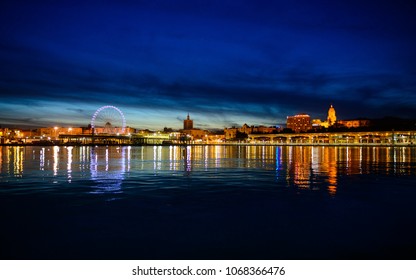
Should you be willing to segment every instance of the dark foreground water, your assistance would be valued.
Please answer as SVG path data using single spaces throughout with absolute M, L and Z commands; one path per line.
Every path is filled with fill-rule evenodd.
M 330 147 L 208 146 L 178 147 L 4 147 L 0 148 L 0 253 L 1 259 L 416 259 L 416 149 L 408 147 Z

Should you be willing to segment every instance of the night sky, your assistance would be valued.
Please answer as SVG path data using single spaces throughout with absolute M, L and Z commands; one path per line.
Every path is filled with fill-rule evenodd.
M 353 0 L 329 1 L 195 1 L 18 1 L 7 0 L 0 3 L 0 123 L 1 127 L 18 126 L 87 126 L 95 110 L 104 105 L 114 105 L 124 112 L 128 125 L 137 128 L 163 129 L 163 127 L 181 128 L 183 120 L 189 112 L 197 128 L 222 128 L 234 125 L 280 125 L 286 123 L 286 116 L 298 113 L 308 113 L 313 118 L 325 119 L 329 105 L 334 104 L 339 119 L 392 116 L 416 118 L 416 10 L 411 1 L 359 1 Z

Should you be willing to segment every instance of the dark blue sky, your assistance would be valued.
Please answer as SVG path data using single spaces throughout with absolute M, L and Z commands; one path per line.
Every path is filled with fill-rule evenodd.
M 188 111 L 199 128 L 221 128 L 232 125 L 253 124 L 275 125 L 285 123 L 287 115 L 305 112 L 316 118 L 325 118 L 329 105 L 333 104 L 340 119 L 389 116 L 416 117 L 416 10 L 410 1 L 311 1 L 119 1 L 1 1 L 0 10 L 0 125 L 70 126 L 87 125 L 96 109 L 104 105 L 115 105 L 123 111 L 127 119 L 127 125 L 139 128 L 161 129 L 166 126 L 180 129 Z

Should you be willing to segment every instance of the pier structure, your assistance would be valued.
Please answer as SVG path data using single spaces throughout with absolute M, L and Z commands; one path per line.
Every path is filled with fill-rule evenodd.
M 373 131 L 369 132 L 345 132 L 305 133 L 289 133 L 267 134 L 248 134 L 248 142 L 255 144 L 263 143 L 280 144 L 353 144 L 357 145 L 372 144 L 383 144 L 387 145 L 404 144 L 416 144 L 416 136 L 415 131 Z
M 315 133 L 288 133 L 266 134 L 249 134 L 247 140 L 235 142 L 231 141 L 210 143 L 213 144 L 262 144 L 285 145 L 416 145 L 416 131 L 372 131 L 370 132 L 337 132 Z M 152 133 L 148 134 L 116 135 L 106 135 L 102 134 L 93 136 L 84 134 L 78 135 L 59 135 L 60 142 L 63 144 L 94 144 L 147 145 L 174 144 L 196 144 L 191 141 L 183 141 L 183 139 L 164 133 Z M 92 140 L 94 136 L 94 143 Z
M 248 134 L 247 138 L 236 140 L 226 140 L 225 137 L 218 137 L 214 140 L 208 140 L 202 141 L 194 140 L 188 135 L 181 133 L 146 133 L 136 134 L 132 133 L 126 134 L 59 134 L 59 136 L 53 139 L 49 138 L 23 138 L 19 141 L 5 143 L 1 142 L 0 145 L 180 145 L 184 144 L 205 145 L 361 145 L 412 146 L 416 146 L 416 131 L 381 131 L 359 132 L 320 132 L 278 133 L 272 134 L 266 133 Z
M 157 134 L 139 135 L 134 134 L 128 135 L 122 135 L 90 134 L 83 134 L 75 135 L 63 134 L 59 135 L 60 143 L 65 144 L 83 145 L 94 144 L 98 145 L 102 144 L 107 145 L 113 145 L 142 144 L 146 145 L 157 144 L 162 144 L 170 139 L 170 136 L 166 134 L 159 134 L 155 133 Z

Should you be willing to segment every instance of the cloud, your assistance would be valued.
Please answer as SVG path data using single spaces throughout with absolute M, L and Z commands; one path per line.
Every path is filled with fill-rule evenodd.
M 1 120 L 0 127 L 15 128 L 13 127 L 20 128 L 33 128 L 50 126 L 50 124 L 48 121 L 44 121 L 33 118 L 24 117 L 20 118 L 14 117 L 1 117 Z
M 0 100 L 10 100 L 10 103 L 33 105 L 40 100 L 63 103 L 68 105 L 75 102 L 79 104 L 112 104 L 138 110 L 145 109 L 188 112 L 220 116 L 221 122 L 227 122 L 227 116 L 235 117 L 239 116 L 242 122 L 248 122 L 243 119 L 261 119 L 270 124 L 280 119 L 281 123 L 287 115 L 308 111 L 312 115 L 324 116 L 330 103 L 338 103 L 339 108 L 346 108 L 353 103 L 356 110 L 344 114 L 351 118 L 364 110 L 370 114 L 389 103 L 393 112 L 400 112 L 400 104 L 391 104 L 393 98 L 400 96 L 401 91 L 409 86 L 394 75 L 368 75 L 364 76 L 332 75 L 300 64 L 297 68 L 282 69 L 277 73 L 257 73 L 237 72 L 233 74 L 222 74 L 220 79 L 202 81 L 182 78 L 172 82 L 165 82 L 163 78 L 150 73 L 130 71 L 119 73 L 80 64 L 66 67 L 66 62 L 60 62 L 60 68 L 51 63 L 37 66 L 36 74 L 27 75 L 23 74 L 12 79 L 3 78 L 0 85 L 1 95 Z M 89 114 L 78 108 L 67 108 L 85 116 Z M 395 91 L 394 97 L 388 96 L 390 91 Z
M 329 3 L 324 10 L 321 2 L 312 4 L 306 1 L 298 7 L 290 3 L 279 3 L 272 1 L 266 4 L 249 1 L 243 3 L 206 3 L 202 6 L 188 1 L 173 4 L 124 1 L 116 4 L 105 3 L 91 15 L 92 6 L 82 4 L 85 9 L 77 11 L 79 3 L 73 6 L 60 5 L 48 7 L 48 14 L 43 10 L 44 6 L 34 6 L 35 13 L 31 14 L 26 6 L 22 8 L 29 18 L 18 22 L 14 17 L 20 9 L 10 4 L 0 20 L 4 27 L 0 32 L 0 119 L 9 117 L 18 109 L 34 122 L 38 115 L 27 108 L 40 108 L 51 122 L 73 117 L 79 122 L 87 120 L 94 109 L 109 104 L 119 107 L 140 126 L 140 121 L 181 126 L 181 122 L 188 112 L 197 119 L 200 125 L 217 126 L 246 123 L 271 125 L 284 122 L 287 115 L 305 112 L 316 118 L 324 118 L 329 105 L 333 104 L 342 118 L 352 118 L 364 115 L 379 116 L 387 111 L 392 115 L 415 117 L 416 97 L 414 54 L 415 40 L 410 26 L 403 28 L 405 20 L 394 18 L 383 5 L 375 7 L 361 2 L 357 4 L 361 9 L 347 3 Z M 369 20 L 368 11 L 375 12 L 374 23 Z M 406 11 L 404 19 L 415 22 Z M 391 31 L 377 26 L 391 26 Z M 401 10 L 403 6 L 395 5 L 394 10 Z M 389 40 L 380 35 L 385 31 Z M 49 108 L 47 104 L 53 104 L 54 108 Z

